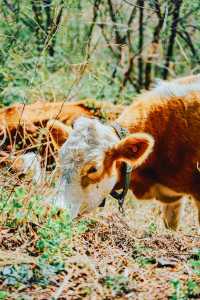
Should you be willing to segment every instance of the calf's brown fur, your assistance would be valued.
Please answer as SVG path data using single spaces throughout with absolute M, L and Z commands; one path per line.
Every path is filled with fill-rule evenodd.
M 181 197 L 185 194 L 190 195 L 195 199 L 198 209 L 199 223 L 200 221 L 200 173 L 198 169 L 198 162 L 200 162 L 200 91 L 192 91 L 183 96 L 175 96 L 165 97 L 157 95 L 153 92 L 149 92 L 143 95 L 124 111 L 117 121 L 122 126 L 127 128 L 130 133 L 141 132 L 145 132 L 150 134 L 154 137 L 155 143 L 153 151 L 145 162 L 135 170 L 133 170 L 130 188 L 138 199 L 146 199 L 154 197 L 159 200 L 164 204 L 164 221 L 167 227 L 176 229 L 179 218 L 181 203 Z M 185 78 L 181 83 L 187 84 L 187 78 Z M 190 84 L 193 78 L 189 77 L 188 81 Z

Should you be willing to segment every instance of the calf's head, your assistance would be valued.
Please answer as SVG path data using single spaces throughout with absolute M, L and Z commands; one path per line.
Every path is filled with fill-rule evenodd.
M 68 208 L 72 217 L 76 217 L 80 213 L 87 212 L 100 205 L 104 198 L 107 197 L 119 179 L 119 171 L 117 166 L 117 162 L 122 161 L 127 162 L 134 167 L 136 167 L 143 163 L 152 150 L 154 142 L 153 138 L 149 135 L 144 133 L 138 133 L 132 134 L 121 140 L 120 140 L 115 131 L 111 126 L 102 124 L 96 119 L 92 119 L 81 117 L 75 122 L 74 127 L 67 140 L 60 149 L 61 171 L 62 172 L 56 195 L 54 201 L 55 205 L 61 208 Z

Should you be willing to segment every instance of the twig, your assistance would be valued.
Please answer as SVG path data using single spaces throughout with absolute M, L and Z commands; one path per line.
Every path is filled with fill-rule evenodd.
M 94 28 L 96 24 L 97 16 L 98 18 L 98 13 L 101 1 L 102 0 L 95 0 L 93 7 L 93 16 L 92 23 L 89 30 L 88 37 L 87 47 L 88 49 L 87 54 L 87 59 L 86 57 L 87 61 L 90 57 L 90 48 L 92 39 L 92 35 Z
M 133 21 L 137 11 L 137 7 L 135 7 L 137 6 L 133 7 L 132 11 L 129 17 L 128 24 L 127 22 L 128 27 L 127 32 L 127 41 L 129 49 L 130 52 L 130 49 L 133 53 L 133 51 L 131 43 L 131 31 L 130 27 Z
M 17 9 L 14 7 L 13 3 L 11 3 L 7 0 L 3 0 L 4 4 L 7 6 L 10 11 L 12 11 L 12 13 L 15 13 Z
M 38 51 L 40 51 L 42 50 L 43 40 L 44 40 L 43 33 L 45 30 L 45 28 L 43 22 L 43 17 L 41 3 L 40 1 L 31 0 L 32 9 L 37 26 L 36 24 L 35 34 L 38 41 Z
M 171 35 L 170 35 L 168 47 L 166 57 L 165 67 L 163 71 L 163 79 L 167 79 L 169 72 L 170 63 L 172 59 L 173 55 L 173 51 L 176 37 L 178 24 L 179 22 L 179 17 L 181 6 L 183 1 L 181 0 L 175 0 L 173 1 L 174 5 L 174 8 L 172 21 L 171 28 Z
M 59 298 L 62 294 L 67 285 L 69 281 L 70 276 L 68 275 L 70 274 L 66 274 L 64 277 L 64 279 L 60 286 L 59 287 L 54 293 L 52 297 L 52 300 L 56 300 L 59 299 Z
M 124 37 L 122 38 L 120 34 L 117 25 L 116 27 L 117 21 L 116 14 L 115 14 L 112 1 L 111 0 L 107 0 L 108 2 L 109 11 L 110 17 L 113 23 L 113 27 L 115 34 L 115 39 L 116 43 L 118 46 L 119 52 L 121 52 L 121 45 L 124 44 Z
M 113 54 L 114 56 L 119 57 L 119 56 L 114 50 L 109 40 L 109 39 L 106 34 L 104 29 L 105 27 L 105 25 L 100 23 L 101 24 L 98 24 L 101 29 L 101 30 L 103 37 L 105 40 L 108 47 Z
M 139 7 L 139 37 L 138 50 L 139 54 L 138 63 L 138 85 L 139 89 L 141 89 L 143 85 L 143 60 L 142 53 L 143 49 L 144 35 L 143 19 L 144 17 L 144 0 L 140 0 L 138 1 Z
M 142 8 L 144 8 L 144 4 L 143 6 L 137 3 L 133 3 L 129 0 L 123 0 L 123 2 L 133 7 Z M 148 9 L 155 11 L 155 10 L 150 7 L 150 8 L 147 9 L 150 10 Z M 156 2 L 158 0 L 154 1 Z
M 158 22 L 154 30 L 153 37 L 152 41 L 151 46 L 152 47 L 151 52 L 148 57 L 147 60 L 145 71 L 145 88 L 148 89 L 150 85 L 151 81 L 152 63 L 152 61 L 155 55 L 157 50 L 157 46 L 159 43 L 160 38 L 160 34 L 164 24 L 165 14 L 163 16 L 162 14 L 159 1 L 157 0 L 155 3 L 156 12 L 158 17 Z
M 51 1 L 48 0 L 49 5 L 44 7 L 46 7 L 47 20 L 46 31 L 48 38 L 45 43 L 49 46 L 48 47 L 49 55 L 52 56 L 54 55 L 55 35 L 58 30 L 61 23 L 63 11 L 63 2 L 62 0 L 61 5 L 58 12 L 56 17 L 55 20 L 51 19 L 50 11 L 50 7 Z M 50 42 L 51 40 L 51 44 Z
M 181 39 L 185 41 L 185 42 L 188 46 L 194 58 L 195 57 L 199 63 L 199 58 L 196 50 L 191 38 L 190 34 L 184 29 L 183 28 L 183 32 L 181 31 L 177 31 L 177 33 L 180 37 Z
M 132 70 L 133 72 L 134 62 L 135 56 L 131 56 L 133 57 L 130 57 L 129 62 L 129 64 L 127 69 L 124 74 L 124 78 L 121 86 L 120 91 L 122 91 L 128 81 L 130 81 L 132 85 L 133 85 L 137 92 L 139 92 L 139 88 L 138 84 L 132 81 L 131 76 Z

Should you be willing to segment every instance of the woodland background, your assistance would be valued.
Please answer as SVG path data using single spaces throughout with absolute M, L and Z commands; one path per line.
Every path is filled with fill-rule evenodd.
M 14 102 L 28 103 L 40 99 L 73 101 L 87 97 L 116 102 L 130 103 L 134 95 L 144 89 L 148 89 L 156 79 L 167 79 L 186 74 L 199 73 L 200 49 L 200 2 L 187 0 L 81 0 L 1 0 L 0 7 L 0 105 L 8 105 Z

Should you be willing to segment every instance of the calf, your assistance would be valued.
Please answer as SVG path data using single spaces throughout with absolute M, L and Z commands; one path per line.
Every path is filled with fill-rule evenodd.
M 121 115 L 117 121 L 120 126 L 126 128 L 130 134 L 121 140 L 112 126 L 103 124 L 96 119 L 82 117 L 77 120 L 69 137 L 60 150 L 62 173 L 58 190 L 55 199 L 56 206 L 69 209 L 73 217 L 85 211 L 90 211 L 101 204 L 102 200 L 109 195 L 113 188 L 121 188 L 123 180 L 122 166 L 124 162 L 132 165 L 133 169 L 131 176 L 130 188 L 138 199 L 156 198 L 164 204 L 164 222 L 167 227 L 177 229 L 182 196 L 186 194 L 191 196 L 195 199 L 200 217 L 200 173 L 198 169 L 198 162 L 200 162 L 200 75 L 197 75 L 167 82 L 160 82 L 156 88 L 139 96 Z

